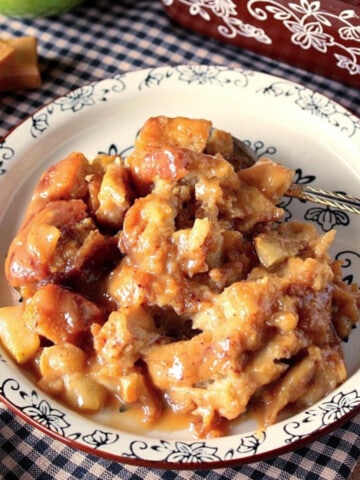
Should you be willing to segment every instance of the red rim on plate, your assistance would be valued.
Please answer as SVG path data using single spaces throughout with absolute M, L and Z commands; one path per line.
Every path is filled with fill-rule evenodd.
M 81 151 L 91 158 L 99 152 L 122 153 L 130 149 L 139 128 L 149 116 L 158 115 L 199 117 L 211 119 L 214 124 L 248 141 L 260 153 L 266 154 L 296 169 L 301 178 L 309 177 L 335 191 L 339 187 L 336 172 L 342 170 L 342 190 L 350 193 L 358 190 L 360 179 L 360 166 L 356 160 L 360 147 L 360 124 L 357 118 L 334 102 L 302 86 L 277 77 L 255 72 L 216 66 L 177 66 L 143 70 L 102 80 L 79 88 L 43 107 L 9 133 L 0 145 L 0 202 L 2 206 L 0 250 L 3 258 L 17 228 L 33 187 L 44 168 L 74 150 Z M 125 463 L 168 469 L 205 469 L 239 465 L 264 459 L 299 448 L 338 427 L 360 411 L 360 360 L 356 351 L 360 340 L 360 328 L 355 328 L 348 342 L 344 344 L 345 358 L 349 373 L 348 380 L 325 398 L 307 410 L 285 419 L 262 431 L 252 421 L 239 423 L 230 436 L 211 439 L 195 439 L 185 432 L 174 433 L 154 431 L 142 436 L 122 431 L 75 413 L 38 389 L 0 347 L 0 392 L 2 401 L 25 421 L 60 441 L 89 453 Z M 338 232 L 333 253 L 336 258 L 344 260 L 344 277 L 359 284 L 360 247 L 352 242 L 360 230 L 360 217 L 341 217 L 332 209 L 320 209 L 310 217 L 320 230 L 336 228 Z M 312 206 L 289 198 L 282 206 L 289 215 L 304 220 Z M 0 306 L 17 302 L 2 273 L 0 277 Z

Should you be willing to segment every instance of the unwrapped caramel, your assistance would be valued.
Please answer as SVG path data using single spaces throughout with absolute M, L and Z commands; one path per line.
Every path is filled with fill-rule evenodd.
M 15 48 L 11 46 L 8 42 L 1 40 L 0 41 L 0 65 L 1 69 L 0 72 L 7 67 L 11 66 L 13 63 L 15 59 Z
M 37 42 L 35 37 L 20 37 L 3 40 L 0 40 L 0 91 L 10 91 L 36 88 L 41 85 L 41 79 L 38 62 L 37 49 Z

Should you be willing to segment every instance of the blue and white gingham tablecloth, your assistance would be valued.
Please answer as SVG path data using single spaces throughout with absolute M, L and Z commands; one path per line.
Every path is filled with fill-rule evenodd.
M 0 138 L 39 107 L 85 83 L 133 70 L 172 64 L 223 64 L 229 66 L 257 70 L 298 82 L 331 98 L 360 117 L 360 88 L 351 88 L 331 80 L 219 42 L 182 29 L 168 18 L 159 0 L 89 0 L 69 13 L 57 17 L 26 20 L 10 19 L 0 16 L 0 34 L 18 36 L 31 35 L 37 37 L 43 86 L 35 90 L 18 93 L 0 94 Z M 114 478 L 147 480 L 218 479 L 266 479 L 337 480 L 348 479 L 360 455 L 360 419 L 359 415 L 338 429 L 301 449 L 272 459 L 234 468 L 227 468 L 211 471 L 166 471 L 126 465 L 93 456 L 70 448 L 28 425 L 5 407 L 0 405 L 0 480 L 40 480 L 96 479 L 109 480 Z

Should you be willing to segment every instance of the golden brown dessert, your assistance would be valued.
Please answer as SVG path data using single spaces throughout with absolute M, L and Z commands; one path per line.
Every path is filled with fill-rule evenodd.
M 347 336 L 359 317 L 360 294 L 357 285 L 347 286 L 341 279 L 340 265 L 329 257 L 328 250 L 335 236 L 333 231 L 320 236 L 312 225 L 295 222 L 280 223 L 284 211 L 276 206 L 291 182 L 294 172 L 265 158 L 248 168 L 238 170 L 239 159 L 234 151 L 231 134 L 213 129 L 210 121 L 160 116 L 147 121 L 138 135 L 133 153 L 126 159 L 102 155 L 89 162 L 81 153 L 74 153 L 45 172 L 38 183 L 19 232 L 10 246 L 5 267 L 9 284 L 19 289 L 23 302 L 21 307 L 7 307 L 0 311 L 0 338 L 19 363 L 32 370 L 40 387 L 78 409 L 93 412 L 115 403 L 141 413 L 142 421 L 153 426 L 169 408 L 180 416 L 191 417 L 193 431 L 199 436 L 225 435 L 229 424 L 251 408 L 261 409 L 264 426 L 272 424 L 287 404 L 300 409 L 313 404 L 346 379 L 346 372 L 340 340 Z M 24 345 L 24 331 L 30 340 Z

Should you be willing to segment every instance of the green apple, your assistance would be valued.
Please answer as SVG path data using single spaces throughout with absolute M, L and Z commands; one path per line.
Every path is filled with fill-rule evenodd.
M 11 17 L 26 18 L 41 16 L 56 15 L 67 11 L 81 2 L 83 0 L 0 0 L 0 15 L 3 15 Z

